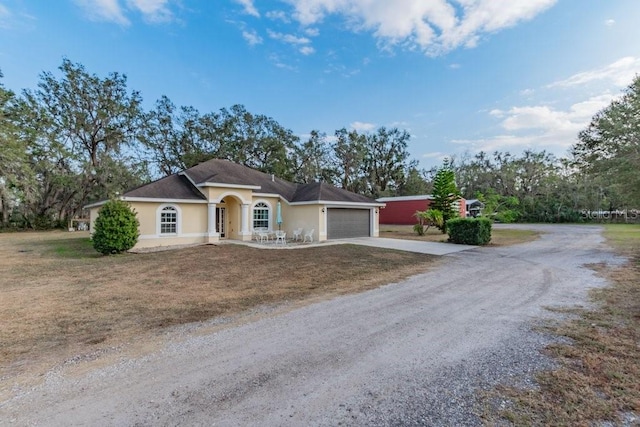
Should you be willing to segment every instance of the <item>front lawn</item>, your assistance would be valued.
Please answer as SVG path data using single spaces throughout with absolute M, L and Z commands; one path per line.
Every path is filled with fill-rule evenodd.
M 264 304 L 274 305 L 361 291 L 397 281 L 425 270 L 436 262 L 436 258 L 425 255 L 352 245 L 329 245 L 290 250 L 267 250 L 232 244 L 210 245 L 162 252 L 103 256 L 94 251 L 86 232 L 0 233 L 0 320 L 0 377 L 6 378 L 26 372 L 41 372 L 69 357 L 98 351 L 141 340 L 146 336 L 157 336 L 166 327 L 233 315 Z

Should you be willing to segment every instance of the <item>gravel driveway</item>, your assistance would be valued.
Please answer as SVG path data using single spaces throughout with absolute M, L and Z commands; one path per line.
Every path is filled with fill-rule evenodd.
M 529 226 L 545 232 L 539 241 L 505 248 L 479 248 L 446 256 L 442 265 L 430 272 L 365 293 L 341 297 L 284 312 L 268 313 L 258 319 L 205 335 L 193 326 L 161 350 L 139 359 L 129 359 L 79 375 L 66 374 L 64 369 L 51 373 L 44 384 L 0 404 L 0 425 L 114 425 L 291 426 L 314 425 L 480 425 L 475 392 L 501 382 L 529 382 L 534 371 L 551 365 L 538 351 L 551 339 L 530 329 L 535 323 L 552 315 L 543 307 L 586 304 L 587 289 L 605 284 L 583 265 L 588 263 L 620 263 L 604 243 L 598 226 Z

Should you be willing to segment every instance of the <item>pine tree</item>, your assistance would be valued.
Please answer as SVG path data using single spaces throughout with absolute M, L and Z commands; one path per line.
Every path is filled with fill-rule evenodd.
M 455 206 L 456 201 L 460 199 L 461 195 L 456 185 L 455 178 L 455 174 L 448 159 L 445 159 L 443 166 L 439 168 L 435 176 L 433 184 L 433 190 L 432 194 L 433 198 L 430 205 L 430 209 L 434 209 L 442 212 L 443 219 L 442 224 L 437 226 L 443 233 L 446 233 L 446 224 L 448 220 L 459 216 L 458 211 Z

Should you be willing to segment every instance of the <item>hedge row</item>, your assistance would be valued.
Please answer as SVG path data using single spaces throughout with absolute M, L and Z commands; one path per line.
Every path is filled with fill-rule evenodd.
M 447 221 L 446 225 L 450 243 L 451 242 L 460 244 L 479 245 L 485 245 L 489 243 L 491 239 L 491 232 L 492 224 L 490 220 L 486 218 L 456 218 Z

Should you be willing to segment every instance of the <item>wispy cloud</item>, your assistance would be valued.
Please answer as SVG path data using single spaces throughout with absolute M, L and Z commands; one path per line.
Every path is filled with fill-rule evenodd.
M 131 22 L 127 14 L 133 11 L 140 13 L 145 21 L 153 23 L 159 23 L 172 21 L 175 17 L 169 7 L 169 0 L 127 0 L 124 2 L 120 0 L 74 0 L 75 3 L 83 9 L 87 17 L 92 20 L 110 22 L 125 26 L 131 25 Z
M 128 0 L 128 3 L 132 9 L 135 9 L 142 13 L 143 17 L 150 22 L 167 22 L 173 20 L 173 14 L 168 6 L 169 0 Z
M 300 53 L 301 53 L 306 56 L 306 55 L 310 55 L 314 53 L 315 53 L 315 49 L 313 47 L 309 46 L 304 46 L 299 49 Z
M 363 122 L 357 121 L 350 123 L 350 128 L 359 132 L 368 132 L 374 130 L 376 127 L 376 125 L 372 123 Z
M 525 2 L 514 2 L 510 0 L 429 0 L 397 0 L 392 2 L 387 0 L 285 0 L 293 9 L 292 17 L 305 27 L 320 24 L 326 16 L 333 15 L 341 16 L 352 31 L 371 31 L 383 48 L 398 46 L 410 48 L 418 48 L 430 55 L 438 55 L 462 46 L 474 48 L 484 35 L 496 32 L 533 18 L 555 4 L 558 0 L 529 0 Z
M 288 16 L 285 11 L 279 10 L 272 10 L 274 11 L 269 11 L 265 14 L 267 18 L 268 18 L 275 21 L 277 20 L 281 21 L 285 23 L 289 23 L 291 22 Z
M 11 19 L 12 15 L 12 14 L 9 9 L 5 6 L 1 4 L 0 5 L 0 28 L 8 28 L 10 27 L 9 23 Z
M 301 45 L 308 44 L 312 41 L 308 38 L 304 37 L 299 37 L 291 34 L 287 34 L 271 31 L 273 30 L 267 30 L 268 35 L 273 39 L 281 41 L 288 44 L 297 45 Z
M 278 55 L 276 54 L 271 54 L 269 57 L 270 61 L 277 67 L 283 69 L 296 72 L 299 71 L 297 67 L 286 62 Z
M 468 145 L 476 151 L 490 151 L 514 148 L 543 148 L 558 152 L 566 149 L 576 142 L 578 133 L 587 126 L 594 114 L 608 105 L 615 98 L 607 93 L 574 103 L 566 110 L 556 109 L 549 105 L 513 107 L 505 111 L 496 109 L 489 112 L 490 116 L 500 119 L 499 125 L 505 132 L 495 136 L 485 138 L 469 140 L 453 140 L 454 143 Z
M 299 37 L 295 35 L 276 32 L 270 30 L 266 30 L 270 38 L 271 38 L 296 47 L 298 51 L 304 55 L 310 55 L 315 53 L 315 49 L 311 46 L 310 47 L 311 41 L 308 37 Z
M 534 105 L 514 106 L 507 109 L 494 109 L 488 112 L 490 117 L 498 120 L 497 126 L 502 130 L 497 135 L 476 139 L 457 139 L 450 142 L 465 145 L 476 151 L 488 151 L 518 148 L 531 148 L 548 149 L 558 154 L 566 154 L 566 149 L 577 141 L 578 133 L 586 128 L 595 114 L 609 105 L 616 97 L 616 91 L 632 82 L 634 75 L 640 71 L 640 59 L 632 57 L 625 57 L 606 66 L 578 73 L 566 79 L 552 83 L 541 89 L 553 89 L 554 93 L 561 89 L 584 88 L 592 88 L 591 83 L 599 80 L 608 84 L 599 94 L 580 99 L 576 98 L 567 108 L 557 107 L 553 101 Z M 538 90 L 528 89 L 520 93 L 525 97 L 537 94 Z
M 238 3 L 243 6 L 244 13 L 245 13 L 252 16 L 259 17 L 260 17 L 260 14 L 254 4 L 253 0 L 234 0 Z
M 130 24 L 129 20 L 125 15 L 123 8 L 118 0 L 75 0 L 75 3 L 84 10 L 88 18 L 92 20 L 112 22 L 117 24 L 126 26 Z
M 614 26 L 616 23 L 617 22 L 613 19 L 608 19 L 604 21 L 604 23 L 605 25 L 611 27 L 609 26 Z
M 575 74 L 566 79 L 548 85 L 549 88 L 558 87 L 566 87 L 584 85 L 591 82 L 599 80 L 609 80 L 619 87 L 623 87 L 629 85 L 635 76 L 640 70 L 640 58 L 629 56 L 624 57 L 617 61 L 604 67 Z
M 243 37 L 248 43 L 248 44 L 252 46 L 256 45 L 261 44 L 263 43 L 263 39 L 259 36 L 255 30 L 244 30 L 242 33 Z

